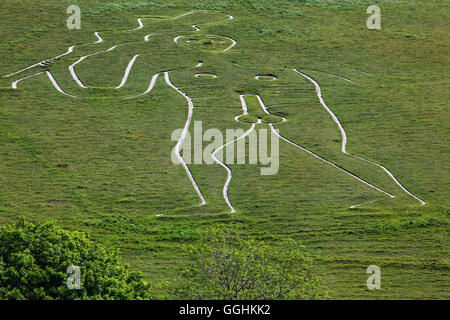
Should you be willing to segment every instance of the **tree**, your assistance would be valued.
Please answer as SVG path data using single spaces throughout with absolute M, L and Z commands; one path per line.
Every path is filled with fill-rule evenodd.
M 0 227 L 0 299 L 30 299 L 34 300 L 49 299 L 144 299 L 150 298 L 150 286 L 143 278 L 142 273 L 128 271 L 126 266 L 120 265 L 118 251 L 107 250 L 89 240 L 84 233 L 76 232 L 69 232 L 57 227 L 54 223 L 34 224 L 21 219 L 17 224 Z M 68 276 L 67 271 L 69 266 L 79 266 L 81 283 L 80 289 L 69 289 L 67 283 Z
M 208 231 L 202 240 L 200 245 L 190 245 L 187 250 L 189 262 L 184 272 L 186 277 L 187 281 L 178 292 L 180 298 L 195 299 L 225 299 L 232 300 L 237 299 L 252 300 L 275 299 L 318 299 L 326 297 L 326 292 L 319 279 L 313 272 L 313 261 L 307 254 L 304 247 L 292 240 L 284 240 L 274 247 L 261 241 L 239 239 L 235 234 L 227 234 L 213 229 Z

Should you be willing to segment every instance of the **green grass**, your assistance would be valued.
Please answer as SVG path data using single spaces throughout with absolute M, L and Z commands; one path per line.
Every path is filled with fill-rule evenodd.
M 275 123 L 283 121 L 279 116 L 274 115 L 265 113 L 258 100 L 256 96 L 245 96 L 245 99 L 247 107 L 248 114 L 239 117 L 239 121 L 251 123 L 257 123 L 259 118 L 263 123 Z
M 75 47 L 74 52 L 49 67 L 30 70 L 17 77 L 0 78 L 0 224 L 5 224 L 24 216 L 33 221 L 54 220 L 66 229 L 87 231 L 92 238 L 111 248 L 120 248 L 124 262 L 144 272 L 153 283 L 177 278 L 183 244 L 197 241 L 207 226 L 214 225 L 236 229 L 244 237 L 274 242 L 287 236 L 304 244 L 313 255 L 333 299 L 449 299 L 449 196 L 448 51 L 448 1 L 376 1 L 382 11 L 382 30 L 366 29 L 366 8 L 372 1 L 277 1 L 273 0 L 195 1 L 77 1 L 82 10 L 82 30 L 66 29 L 66 8 L 72 1 L 61 1 L 56 5 L 41 0 L 2 4 L 0 24 L 0 76 L 65 52 L 70 45 L 96 41 L 93 32 L 100 31 L 105 43 Z M 234 118 L 242 113 L 239 94 L 259 94 L 274 118 L 284 117 L 289 121 L 275 124 L 280 134 L 397 196 L 392 200 L 288 144 L 280 142 L 280 170 L 275 176 L 261 176 L 258 165 L 230 165 L 233 175 L 228 195 L 239 213 L 230 216 L 221 192 L 227 174 L 219 165 L 190 165 L 191 171 L 209 204 L 202 207 L 182 167 L 173 165 L 169 156 L 176 143 L 170 139 L 173 130 L 184 127 L 187 113 L 187 101 L 164 83 L 161 76 L 151 94 L 132 100 L 108 99 L 144 93 L 155 73 L 173 69 L 170 80 L 195 100 L 194 121 L 203 121 L 203 129 L 250 129 L 251 123 L 236 122 Z M 334 122 L 320 104 L 311 83 L 291 70 L 296 67 L 321 83 L 323 97 L 345 127 L 348 137 L 348 151 L 385 165 L 412 192 L 428 203 L 422 208 L 378 168 L 341 154 L 341 137 Z M 211 34 L 235 38 L 237 46 L 223 54 L 215 44 L 198 44 L 213 50 L 174 44 L 173 39 L 182 29 L 187 31 L 181 40 L 195 35 L 204 40 Z M 76 66 L 77 74 L 91 89 L 78 88 L 66 69 L 79 57 L 121 43 L 134 41 L 105 54 L 93 56 Z M 44 74 L 19 83 L 18 90 L 9 89 L 12 81 L 48 68 L 65 91 L 86 99 L 72 99 L 57 92 Z M 373 263 L 382 267 L 382 290 L 366 290 L 366 268 Z M 131 32 L 139 16 L 170 17 L 195 10 L 194 14 L 175 20 L 144 20 L 144 29 Z M 120 90 L 111 89 L 119 84 L 126 66 L 134 54 L 139 54 L 126 85 Z M 255 119 L 263 111 L 257 103 L 248 110 Z M 276 81 L 255 80 L 255 75 L 277 75 Z M 375 199 L 379 201 L 350 210 L 349 205 Z M 195 77 L 199 72 L 216 74 L 218 78 Z M 358 82 L 359 86 L 330 75 L 337 74 Z M 161 33 L 144 42 L 142 38 L 149 33 Z M 202 60 L 203 67 L 189 69 Z M 229 21 L 221 12 L 235 16 Z M 202 30 L 195 33 L 193 23 Z M 354 69 L 366 70 L 371 76 Z
M 196 32 L 191 35 L 184 36 L 180 38 L 178 42 L 179 44 L 195 50 L 201 50 L 214 51 L 219 53 L 226 49 L 226 48 L 231 46 L 232 44 L 231 40 L 223 37 L 219 37 L 211 35 L 196 36 L 197 32 Z

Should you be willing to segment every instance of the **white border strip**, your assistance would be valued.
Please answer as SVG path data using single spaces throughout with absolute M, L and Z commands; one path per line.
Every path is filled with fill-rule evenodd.
M 129 30 L 132 31 L 133 31 L 141 29 L 144 27 L 143 23 L 141 18 L 138 18 L 137 20 L 139 24 L 140 25 L 136 28 Z
M 137 55 L 136 55 L 132 58 L 127 67 L 125 73 L 121 82 L 116 88 L 117 89 L 121 88 L 125 84 L 127 80 L 132 67 L 133 67 L 135 61 L 138 56 L 140 56 L 140 54 L 139 54 Z
M 72 77 L 79 86 L 86 89 L 88 88 L 83 84 L 77 75 L 75 71 L 74 67 L 88 57 L 103 53 L 111 51 L 115 49 L 118 45 L 116 45 L 106 50 L 101 51 L 90 54 L 87 55 L 80 58 L 74 63 L 68 67 L 71 75 Z
M 222 51 L 225 52 L 229 50 L 234 47 L 237 43 L 235 40 L 229 37 L 223 36 L 223 37 L 228 39 L 232 41 L 232 45 L 227 48 Z
M 77 45 L 73 45 L 68 48 L 67 52 L 46 60 L 43 60 L 37 63 L 25 68 L 10 74 L 2 76 L 5 77 L 9 77 L 17 74 L 30 69 L 39 65 L 42 65 L 43 62 L 50 60 L 55 60 L 60 58 L 73 52 L 73 50 Z M 99 39 L 95 42 L 84 44 L 79 45 L 79 46 L 97 44 L 103 42 L 103 40 L 99 34 L 99 32 L 95 32 L 94 35 Z
M 301 146 L 296 144 L 288 139 L 279 134 L 274 128 L 272 124 L 269 124 L 270 127 L 273 133 L 279 137 L 283 140 L 296 147 L 306 152 L 311 155 L 328 164 L 345 173 L 349 175 L 368 186 L 390 197 L 390 198 L 394 198 L 394 195 L 391 194 L 383 190 L 364 180 L 360 178 L 354 174 L 327 160 L 318 155 L 311 151 Z
M 45 73 L 44 71 L 40 72 L 39 72 L 32 75 L 30 75 L 15 81 L 12 83 L 12 87 L 13 89 L 17 89 L 17 84 L 22 81 L 29 78 Z
M 155 74 L 152 78 L 148 88 L 143 93 L 133 96 L 121 98 L 119 99 L 126 100 L 136 98 L 144 95 L 148 93 L 153 89 L 160 74 L 158 73 L 159 74 Z
M 232 177 L 232 172 L 230 168 L 225 164 L 221 161 L 216 158 L 215 154 L 221 150 L 225 147 L 247 136 L 254 129 L 256 124 L 254 123 L 253 123 L 250 129 L 241 136 L 225 144 L 214 151 L 211 155 L 215 162 L 216 162 L 222 166 L 227 172 L 227 179 L 224 185 L 223 190 L 223 196 L 226 202 L 230 209 L 230 213 L 235 213 L 236 211 L 234 207 L 232 205 L 228 195 L 228 190 Z
M 194 105 L 192 99 L 184 93 L 178 88 L 174 86 L 172 82 L 170 81 L 169 72 L 164 72 L 165 82 L 171 87 L 175 90 L 181 95 L 188 101 L 188 114 L 185 126 L 178 142 L 175 147 L 174 151 L 181 164 L 182 164 L 191 182 L 201 201 L 200 205 L 204 205 L 207 203 L 203 195 L 193 177 L 185 161 L 180 153 L 180 149 L 185 139 L 189 129 L 193 113 Z
M 53 76 L 51 72 L 50 71 L 46 71 L 46 73 L 51 82 L 55 88 L 56 90 L 65 95 L 74 98 L 78 98 L 80 97 L 76 96 L 66 93 L 59 85 L 56 80 Z
M 377 163 L 358 156 L 352 155 L 346 151 L 347 137 L 345 130 L 340 122 L 336 116 L 326 104 L 322 96 L 321 91 L 320 85 L 312 78 L 294 68 L 293 71 L 301 75 L 307 79 L 315 85 L 316 91 L 317 96 L 321 104 L 334 120 L 338 127 L 342 136 L 342 145 L 341 149 L 342 153 L 367 162 L 379 167 L 385 171 L 388 176 L 392 178 L 392 179 L 402 190 L 415 199 L 420 202 L 421 205 L 425 205 L 427 203 L 422 200 L 407 190 L 396 178 L 388 169 L 381 165 Z

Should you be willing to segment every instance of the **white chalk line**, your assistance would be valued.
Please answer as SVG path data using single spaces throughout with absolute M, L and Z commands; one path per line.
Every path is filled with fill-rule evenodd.
M 139 25 L 138 27 L 130 30 L 131 31 L 133 31 L 141 29 L 145 26 L 144 25 L 141 19 L 142 18 L 138 18 L 137 20 Z
M 246 95 L 241 95 L 239 96 L 240 98 L 242 109 L 242 114 L 235 117 L 235 120 L 239 122 L 239 118 L 242 116 L 248 115 L 248 110 L 246 102 L 244 96 Z
M 86 99 L 81 97 L 70 94 L 64 91 L 60 86 L 50 71 L 45 71 L 52 84 L 57 91 L 63 94 L 72 98 L 84 99 Z M 126 100 L 136 98 L 144 95 L 150 92 L 154 87 L 157 79 L 160 74 L 158 73 L 153 76 L 149 85 L 149 86 L 143 93 L 133 96 L 126 97 L 112 98 L 110 99 L 121 99 Z M 37 75 L 39 74 L 34 74 Z
M 82 57 L 77 61 L 69 67 L 70 74 L 76 83 L 82 88 L 87 89 L 88 87 L 83 84 L 76 73 L 74 67 L 86 58 L 95 55 L 102 53 L 108 52 L 114 49 L 117 45 L 112 47 L 107 50 L 93 53 Z M 137 28 L 130 30 L 133 31 L 143 29 L 144 25 L 142 21 L 142 17 L 137 19 L 139 25 Z M 167 19 L 170 20 L 176 19 L 195 13 L 193 12 L 189 12 L 184 14 L 174 17 Z M 236 41 L 228 37 L 224 37 L 232 41 L 232 45 L 224 50 L 223 52 L 227 51 L 236 45 Z M 148 42 L 150 37 L 156 34 L 149 34 L 144 37 L 144 42 Z M 93 43 L 98 43 L 103 41 L 97 32 L 94 34 L 100 39 Z M 175 43 L 178 44 L 178 40 L 183 36 L 177 36 L 174 40 Z M 200 27 L 199 29 L 196 24 L 192 26 L 196 31 L 200 31 Z M 66 54 L 73 52 L 71 51 Z M 151 19 L 153 18 L 148 18 Z M 134 64 L 134 60 L 133 61 Z
M 341 131 L 343 138 L 342 152 L 358 159 L 368 162 L 381 168 L 408 194 L 413 197 L 424 205 L 425 203 L 402 186 L 392 173 L 384 167 L 372 161 L 347 153 L 345 149 L 346 143 L 346 136 L 345 131 L 337 118 L 326 105 L 321 96 L 320 87 L 313 79 L 295 69 L 293 70 L 305 77 L 315 85 L 317 94 L 321 103 L 330 114 L 338 125 Z M 283 137 L 279 136 L 284 140 L 334 166 L 346 172 L 362 182 L 388 195 L 393 196 L 350 173 L 304 148 L 299 146 Z M 81 87 L 86 88 L 79 79 L 73 67 L 88 57 L 113 50 L 117 45 L 106 50 L 98 52 L 82 57 L 76 62 L 69 67 L 73 78 Z M 72 52 L 75 46 L 71 46 L 66 53 L 57 56 L 51 59 L 45 60 L 26 68 L 3 77 L 8 77 L 24 71 L 49 61 L 57 59 Z M 75 98 L 80 98 L 66 93 L 58 84 L 50 71 L 45 71 L 56 90 L 65 95 Z M 191 99 L 172 84 L 169 77 L 168 72 L 165 72 L 165 78 L 167 83 L 186 98 L 190 104 L 189 109 L 193 110 L 193 104 Z M 149 92 L 153 89 L 159 74 L 153 75 L 153 77 L 148 89 L 143 93 L 135 96 L 122 98 L 120 99 L 129 99 L 139 97 Z M 130 62 L 120 85 L 116 88 L 122 87 L 126 82 L 130 71 L 136 59 L 140 55 L 136 55 Z M 183 160 L 184 164 L 189 177 L 201 199 L 202 199 L 202 205 L 206 203 L 187 166 Z M 233 213 L 235 211 L 228 199 L 227 192 L 228 186 L 232 176 L 229 168 L 225 166 L 229 171 L 229 177 L 224 187 L 224 195 Z M 43 71 L 35 74 L 25 77 L 13 82 L 12 87 L 17 89 L 17 84 L 21 81 L 44 73 Z M 255 125 L 254 123 L 251 129 L 244 135 L 227 144 L 216 150 L 214 154 L 227 145 L 245 137 L 252 131 Z M 95 44 L 104 42 L 97 31 L 96 33 L 97 41 L 89 44 Z M 228 37 L 224 37 L 232 41 L 232 45 L 222 52 L 226 52 L 236 45 L 236 41 Z M 358 84 L 352 80 L 333 74 L 329 74 L 353 83 Z M 139 26 L 132 30 L 137 30 L 143 28 L 142 20 L 138 18 Z M 261 101 L 261 97 L 257 95 L 259 101 L 265 112 L 269 114 Z M 191 122 L 192 112 L 189 112 L 187 124 Z M 176 19 L 194 12 L 190 12 L 170 19 Z M 182 136 L 178 145 L 180 147 L 185 137 Z M 143 39 L 148 42 L 150 34 Z M 201 30 L 194 25 L 193 28 L 197 31 Z M 181 36 L 176 38 L 176 43 Z M 178 155 L 184 160 L 179 153 L 178 147 Z M 275 133 L 273 126 L 269 124 Z M 196 67 L 201 66 L 200 62 Z M 229 16 L 231 20 L 234 17 Z M 247 111 L 245 108 L 245 115 Z
M 156 34 L 149 34 L 145 36 L 144 39 L 145 42 L 148 42 L 150 37 Z
M 87 89 L 88 87 L 83 84 L 76 73 L 74 67 L 85 59 L 92 56 L 107 52 L 114 50 L 118 45 L 114 45 L 114 46 L 106 50 L 100 51 L 86 55 L 81 57 L 74 63 L 68 67 L 71 75 L 75 82 L 81 87 Z
M 152 77 L 152 78 L 148 88 L 142 93 L 134 96 L 119 98 L 124 100 L 133 99 L 144 95 L 148 93 L 153 89 L 160 74 L 160 73 L 156 74 Z
M 218 152 L 227 146 L 240 140 L 244 138 L 251 133 L 254 129 L 256 125 L 262 123 L 260 118 L 257 123 L 252 123 L 251 128 L 248 130 L 241 136 L 223 145 L 214 151 L 211 155 L 214 161 L 222 166 L 227 172 L 227 179 L 224 185 L 223 190 L 223 196 L 227 204 L 230 209 L 230 213 L 235 213 L 236 211 L 231 202 L 229 198 L 228 193 L 229 185 L 232 179 L 232 172 L 231 168 L 221 161 L 216 157 L 216 153 Z M 236 117 L 235 116 L 235 120 L 239 122 L 239 117 L 243 116 L 248 114 L 248 108 L 245 100 L 245 96 L 256 96 L 259 102 L 261 107 L 265 113 L 270 114 L 264 104 L 260 96 L 253 94 L 240 94 L 240 98 L 242 110 L 242 114 Z
M 261 97 L 259 96 L 261 95 L 253 95 L 256 96 L 259 103 L 261 107 L 265 113 L 270 115 L 270 114 L 267 110 L 267 108 L 264 103 Z
M 46 73 L 43 71 L 41 72 L 40 72 L 27 76 L 15 81 L 12 83 L 12 87 L 13 89 L 17 89 L 17 87 L 18 83 L 24 80 L 41 74 Z
M 234 17 L 233 16 L 228 14 L 222 13 L 222 14 L 227 16 L 229 19 L 230 20 L 234 19 Z
M 141 17 L 144 19 L 148 19 L 165 20 L 172 20 L 180 18 L 194 13 L 194 11 L 190 11 L 192 12 L 188 12 L 174 17 L 167 18 L 161 17 Z
M 97 41 L 92 43 L 93 44 L 97 44 L 103 42 L 103 40 L 101 36 L 100 37 L 99 32 L 95 32 L 94 34 L 98 39 Z
M 132 58 L 127 67 L 123 78 L 120 84 L 115 88 L 117 89 L 121 88 L 125 84 L 127 80 L 132 67 L 133 67 L 135 61 L 140 55 L 139 53 Z
M 235 40 L 229 37 L 225 36 L 219 36 L 225 38 L 231 41 L 232 43 L 229 47 L 225 48 L 222 52 L 226 52 L 234 47 L 237 43 Z M 177 45 L 179 40 L 179 39 L 184 36 L 182 35 L 178 36 L 176 36 L 173 40 Z M 179 32 L 181 32 L 180 30 Z
M 307 69 L 310 70 L 322 73 L 324 73 L 330 76 L 338 78 L 346 81 L 357 85 L 361 85 L 361 84 L 345 77 L 335 74 L 320 70 L 316 69 Z
M 274 128 L 272 124 L 269 124 L 270 127 L 273 133 L 283 140 L 296 147 L 304 151 L 322 161 L 347 174 L 351 176 L 366 185 L 390 197 L 390 198 L 394 198 L 395 197 L 391 194 L 381 189 L 350 172 L 331 162 L 311 151 L 295 143 L 279 134 Z
M 9 77 L 25 71 L 40 65 L 42 66 L 44 62 L 52 60 L 56 60 L 60 58 L 73 52 L 73 50 L 76 46 L 80 46 L 96 44 L 103 42 L 103 40 L 98 31 L 93 34 L 97 37 L 97 41 L 90 43 L 70 46 L 66 52 L 62 54 L 56 56 L 52 58 L 46 59 L 15 72 L 2 76 L 3 77 Z M 139 26 L 131 31 L 142 29 L 144 26 L 142 19 L 155 19 L 172 20 L 180 18 L 195 13 L 192 11 L 174 17 L 168 18 L 159 18 L 145 17 L 137 19 Z M 151 36 L 155 34 L 149 34 L 144 37 L 144 40 L 147 42 Z M 200 31 L 200 27 L 199 29 L 196 24 L 192 26 L 196 31 Z M 229 38 L 234 42 L 232 46 L 223 52 L 227 51 L 232 48 L 235 44 L 235 40 Z M 229 19 L 233 19 L 234 17 L 227 14 L 223 14 L 229 17 Z
M 425 205 L 427 203 L 422 200 L 407 190 L 388 169 L 381 165 L 377 163 L 355 155 L 351 154 L 346 151 L 347 137 L 345 130 L 340 122 L 336 116 L 326 104 L 322 96 L 321 91 L 320 85 L 312 78 L 294 68 L 293 71 L 301 75 L 307 79 L 312 83 L 313 83 L 316 89 L 316 93 L 319 100 L 321 104 L 330 115 L 339 128 L 342 138 L 342 145 L 341 149 L 342 153 L 366 162 L 370 163 L 383 169 L 388 176 L 406 193 L 421 203 L 421 205 Z
M 187 32 L 191 32 L 189 31 L 167 31 L 169 32 L 165 32 L 153 33 L 149 34 L 144 37 L 144 41 L 147 42 L 148 42 L 151 36 L 158 35 L 165 33 L 171 33 L 184 32 L 182 33 Z M 201 30 L 199 29 L 197 30 L 195 31 L 197 31 Z M 175 39 L 174 40 L 175 42 Z
M 180 151 L 182 145 L 185 139 L 189 129 L 192 118 L 194 106 L 192 99 L 183 92 L 173 84 L 170 80 L 169 72 L 164 72 L 164 75 L 166 83 L 181 95 L 188 101 L 188 114 L 184 129 L 183 130 L 179 140 L 174 149 L 174 153 L 175 153 L 180 162 L 183 166 L 194 188 L 198 195 L 201 200 L 200 206 L 207 203 L 204 197 L 190 171 L 183 157 L 181 156 Z
M 60 58 L 73 52 L 73 50 L 76 46 L 80 46 L 96 44 L 103 42 L 103 40 L 98 31 L 93 34 L 97 37 L 97 41 L 91 43 L 76 45 L 74 45 L 68 48 L 67 52 L 64 53 L 49 59 L 43 60 L 39 62 L 20 70 L 7 75 L 2 76 L 5 77 L 9 77 L 25 71 L 38 66 L 43 66 L 43 62 L 44 63 L 51 60 L 56 60 Z M 130 30 L 132 31 L 141 29 L 145 26 L 144 25 L 142 21 L 142 17 L 137 19 L 139 25 L 137 28 Z M 189 12 L 172 18 L 168 18 L 169 20 L 176 19 L 193 13 L 195 12 Z M 144 40 L 147 42 L 152 34 L 145 36 Z M 84 88 L 82 83 L 80 82 L 78 78 L 78 81 L 74 79 L 75 81 Z M 196 31 L 201 30 L 196 27 L 193 26 Z
M 232 205 L 228 195 L 228 190 L 232 177 L 232 172 L 230 168 L 216 157 L 215 154 L 221 150 L 225 147 L 241 139 L 246 137 L 254 128 L 256 124 L 254 123 L 253 123 L 250 129 L 241 136 L 225 144 L 214 151 L 211 155 L 214 161 L 221 165 L 227 172 L 227 179 L 224 185 L 223 190 L 223 196 L 227 204 L 230 209 L 230 213 L 235 213 L 236 211 L 234 207 Z
M 191 12 L 185 13 L 175 17 L 169 18 L 167 19 L 172 20 L 177 19 L 183 17 L 194 13 L 192 10 Z
M 137 95 L 125 97 L 113 97 L 109 99 L 118 99 L 125 100 L 137 98 L 147 94 L 153 89 L 160 74 L 160 73 L 153 75 L 151 80 L 149 86 L 144 92 Z M 82 97 L 81 97 L 70 94 L 63 90 L 54 77 L 50 71 L 45 71 L 52 84 L 57 91 L 67 96 L 74 98 L 83 99 L 87 99 Z M 32 75 L 33 76 L 44 73 L 45 72 L 43 72 Z M 24 80 L 26 78 L 24 78 L 20 80 Z M 25 77 L 27 78 L 31 77 L 30 75 L 29 77 Z M 17 84 L 16 86 L 15 90 L 17 88 Z
M 9 77 L 25 71 L 38 66 L 45 66 L 53 62 L 61 57 L 72 53 L 74 48 L 79 45 L 74 45 L 68 48 L 67 52 L 46 60 L 44 60 L 25 68 L 10 74 L 3 76 L 4 77 Z M 69 70 L 72 77 L 77 84 L 82 88 L 87 89 L 88 87 L 84 85 L 76 73 L 74 67 L 86 58 L 95 55 L 113 50 L 117 45 L 107 50 L 93 53 L 80 58 L 80 59 L 70 66 L 69 65 Z M 90 43 L 82 44 L 78 46 L 97 44 L 103 42 L 103 40 L 98 31 L 93 34 L 97 37 L 97 41 Z M 144 25 L 142 21 L 142 17 L 137 19 L 139 26 L 137 27 L 131 31 L 142 29 Z M 177 19 L 184 16 L 194 13 L 195 12 L 190 12 L 174 17 L 167 19 L 170 20 Z M 236 43 L 233 39 L 229 38 L 233 43 L 230 47 L 226 48 L 223 52 L 227 51 L 233 47 Z M 30 77 L 25 77 L 17 81 L 13 82 L 12 87 L 14 84 L 17 88 L 17 83 L 21 81 L 29 78 Z M 149 34 L 144 37 L 145 42 L 149 41 L 149 37 L 156 34 Z M 129 71 L 127 67 L 124 78 L 125 82 L 128 77 Z M 197 31 L 201 30 L 196 25 L 191 26 Z M 130 62 L 131 66 L 134 62 L 135 58 L 132 59 L 133 63 Z M 118 89 L 126 83 L 120 84 Z M 227 15 L 231 20 L 234 17 Z M 176 38 L 176 44 L 179 37 Z M 202 65 L 200 63 L 197 67 Z M 131 69 L 130 65 L 128 66 Z
M 202 77 L 208 77 L 213 79 L 217 78 L 217 75 L 212 73 L 198 73 L 200 74 L 195 74 L 196 79 L 197 78 Z
M 363 205 L 373 204 L 372 203 L 385 200 L 386 199 L 375 199 L 373 200 L 359 204 L 354 205 L 350 206 L 350 209 L 353 209 Z
M 257 80 L 265 80 L 261 77 L 270 77 L 273 78 L 269 80 L 277 80 L 277 77 L 275 76 L 271 76 L 260 75 L 253 77 Z
M 177 44 L 178 44 L 178 40 L 183 36 L 181 35 L 176 37 L 172 40 L 176 43 Z
M 42 66 L 44 62 L 52 60 L 56 60 L 60 58 L 73 52 L 73 50 L 76 46 L 80 46 L 96 44 L 103 42 L 103 40 L 99 34 L 99 32 L 95 32 L 94 35 L 99 39 L 95 42 L 84 44 L 70 46 L 67 51 L 67 52 L 64 53 L 49 59 L 41 61 L 37 63 L 20 70 L 7 75 L 2 76 L 5 77 L 9 77 L 17 74 L 35 67 L 40 65 Z
M 227 178 L 223 188 L 223 196 L 227 204 L 231 211 L 230 212 L 231 214 L 236 212 L 236 211 L 231 202 L 229 198 L 228 191 L 232 178 L 232 172 L 231 168 L 221 161 L 216 157 L 216 153 L 217 153 L 227 146 L 236 142 L 244 138 L 248 135 L 253 131 L 257 123 L 252 123 L 251 128 L 248 130 L 241 136 L 223 145 L 215 150 L 211 155 L 214 161 L 222 166 L 227 172 Z M 236 121 L 241 122 L 238 120 L 240 116 L 248 115 L 248 110 L 247 105 L 245 100 L 245 96 L 256 96 L 260 103 L 262 108 L 266 113 L 270 114 L 265 107 L 260 96 L 251 94 L 243 94 L 239 96 L 240 98 L 242 109 L 243 110 L 242 114 L 234 118 Z M 262 123 L 260 119 L 258 119 L 258 124 Z
M 237 43 L 235 40 L 229 37 L 225 36 L 223 36 L 223 37 L 228 39 L 232 41 L 232 45 L 231 45 L 227 48 L 224 50 L 222 51 L 225 52 L 229 50 L 234 47 Z
M 78 98 L 80 97 L 76 96 L 66 93 L 59 85 L 56 80 L 53 76 L 51 72 L 50 71 L 46 71 L 46 73 L 51 82 L 57 91 L 67 96 L 74 98 Z
M 350 79 L 334 74 L 329 73 L 327 73 L 331 76 L 339 78 L 346 81 L 357 85 L 361 85 L 361 84 Z
M 349 66 L 335 62 L 333 62 L 334 64 L 350 69 L 370 76 L 375 76 L 374 74 L 364 71 L 360 69 L 359 69 Z
M 177 144 L 175 152 L 178 158 L 183 165 L 194 188 L 202 201 L 200 205 L 207 204 L 184 160 L 181 156 L 179 150 L 186 136 L 192 117 L 193 103 L 191 99 L 172 84 L 169 77 L 168 72 L 165 72 L 166 83 L 187 99 L 189 103 L 189 109 L 188 118 L 182 135 Z M 222 162 L 218 160 L 214 155 L 228 145 L 241 139 L 248 135 L 254 128 L 256 124 L 253 123 L 251 128 L 244 135 L 220 147 L 212 154 L 212 158 L 227 170 L 227 179 L 223 189 L 224 198 L 232 213 L 236 212 L 229 199 L 228 194 L 228 190 L 232 177 L 231 169 Z M 274 128 L 272 124 L 269 124 L 273 132 L 282 139 L 297 147 L 340 170 L 348 174 L 369 186 L 392 197 L 393 196 L 376 187 L 345 170 L 312 152 L 302 147 L 279 135 Z M 56 90 L 65 95 L 74 98 L 79 98 L 79 97 L 66 93 L 58 84 L 50 71 L 45 72 Z M 157 79 L 160 74 L 155 74 L 152 78 L 151 82 L 147 90 L 143 93 L 137 96 L 122 98 L 123 99 L 129 99 L 138 97 L 148 93 L 153 89 Z M 248 114 L 247 107 L 244 97 L 245 95 L 239 95 L 242 103 L 243 115 Z M 257 95 L 247 95 L 257 97 L 264 111 L 267 113 L 267 107 L 263 106 L 261 98 Z M 360 205 L 356 205 L 351 207 L 353 208 Z
M 256 94 L 242 94 L 238 97 L 240 97 L 241 105 L 243 110 L 242 114 L 235 117 L 235 121 L 243 122 L 238 119 L 242 116 L 248 115 L 248 110 L 247 105 L 245 100 L 245 96 L 255 96 L 264 112 L 269 115 L 276 116 L 272 114 L 267 110 L 270 107 L 266 107 L 260 95 Z M 281 118 L 282 118 L 282 122 L 286 122 L 288 120 L 287 119 L 281 116 L 277 116 Z M 258 118 L 258 123 L 263 123 L 260 118 L 259 120 Z
M 201 205 L 207 204 L 186 163 L 180 154 L 180 149 L 188 131 L 192 117 L 194 106 L 192 100 L 184 93 L 172 84 L 170 80 L 169 73 L 165 71 L 165 77 L 166 83 L 182 95 L 188 101 L 189 107 L 188 118 L 184 129 L 175 149 L 175 152 L 180 161 L 183 165 L 193 186 L 201 200 Z M 117 45 L 108 49 L 90 54 L 82 57 L 69 67 L 69 70 L 73 78 L 80 87 L 87 88 L 78 77 L 75 71 L 74 67 L 88 57 L 113 50 L 117 47 Z M 67 93 L 61 88 L 50 71 L 45 71 L 55 89 L 62 94 L 74 98 L 81 98 Z M 130 71 L 136 59 L 139 55 L 135 55 L 128 65 L 121 83 L 117 88 L 122 87 L 126 82 Z M 121 99 L 129 99 L 138 97 L 150 92 L 153 88 L 159 75 L 160 74 L 156 74 L 152 78 L 149 88 L 142 94 L 130 97 L 120 98 Z M 143 24 L 141 19 L 138 19 L 139 25 L 140 26 L 132 30 L 137 30 L 143 28 Z M 72 52 L 75 46 L 71 46 L 66 53 L 59 56 L 57 58 Z M 17 83 L 32 76 L 30 76 L 18 80 L 13 84 L 17 89 Z M 234 40 L 230 39 L 234 43 L 229 47 L 223 51 L 226 51 L 232 48 L 236 43 Z M 97 32 L 96 33 L 98 40 L 95 44 L 103 41 Z M 148 41 L 150 36 L 154 34 L 150 34 L 144 37 L 144 41 Z M 172 18 L 174 19 L 193 13 L 191 12 Z M 200 67 L 204 63 L 199 63 L 194 67 Z M 193 28 L 197 31 L 201 30 L 194 25 Z M 40 72 L 40 73 L 32 75 L 33 76 L 44 73 L 45 72 Z M 226 189 L 228 188 L 228 184 L 226 184 Z M 35 67 L 34 65 L 29 68 Z

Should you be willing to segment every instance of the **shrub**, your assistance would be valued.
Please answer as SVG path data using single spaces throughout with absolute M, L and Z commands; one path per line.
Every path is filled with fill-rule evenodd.
M 313 272 L 313 260 L 305 253 L 305 248 L 292 240 L 286 240 L 274 247 L 262 241 L 246 240 L 239 239 L 234 235 L 225 234 L 212 228 L 203 238 L 200 245 L 193 245 L 187 248 L 189 263 L 184 270 L 184 274 L 189 281 L 178 290 L 179 298 L 196 299 L 226 299 L 230 300 L 239 299 L 250 300 L 273 299 L 317 299 L 326 297 L 326 292 L 319 279 Z

